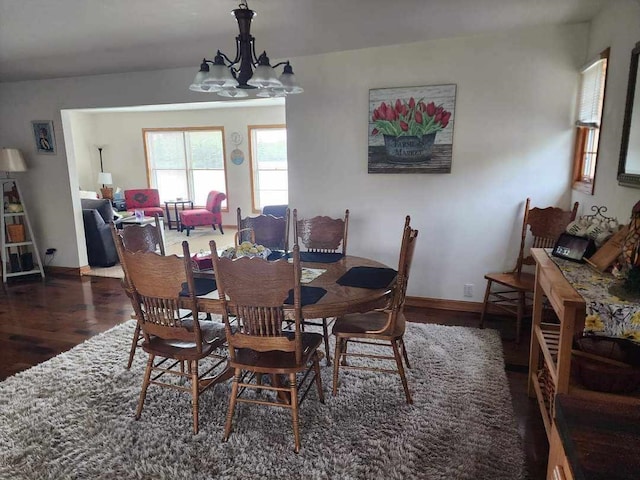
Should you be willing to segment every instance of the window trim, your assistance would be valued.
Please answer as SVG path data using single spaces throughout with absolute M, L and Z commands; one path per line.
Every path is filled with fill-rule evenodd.
M 269 124 L 267 125 L 247 125 L 247 132 L 249 155 L 249 169 L 250 175 L 251 197 L 252 212 L 260 214 L 262 210 L 256 208 L 254 178 L 253 140 L 252 130 L 269 129 L 286 129 L 286 124 Z M 288 171 L 288 157 L 287 159 L 287 173 Z
M 180 132 L 199 131 L 219 131 L 222 137 L 223 167 L 225 178 L 225 182 L 226 200 L 227 206 L 221 209 L 221 212 L 229 213 L 230 206 L 228 180 L 227 159 L 224 126 L 199 126 L 195 127 L 172 127 L 150 128 L 143 128 L 142 133 L 144 152 L 146 165 L 147 187 L 151 189 L 151 182 L 152 170 L 148 153 L 146 133 L 149 132 L 167 132 L 176 131 Z M 206 205 L 194 205 L 194 208 L 205 208 Z M 195 169 L 189 169 L 192 171 Z
M 586 140 L 589 132 L 592 127 L 577 124 L 575 127 L 575 142 L 572 163 L 573 161 L 572 188 L 583 193 L 590 195 L 594 194 L 597 173 L 601 150 L 600 149 L 604 122 L 603 121 L 604 113 L 606 105 L 607 87 L 609 79 L 610 53 L 610 48 L 607 48 L 598 55 L 599 56 L 588 64 L 592 64 L 600 60 L 605 59 L 606 63 L 604 85 L 602 100 L 602 111 L 599 124 L 596 128 L 599 129 L 596 155 L 594 160 L 595 164 L 593 178 L 589 180 L 583 178 L 582 172 L 584 165 L 584 159 Z M 580 88 L 579 95 L 582 93 L 582 85 Z

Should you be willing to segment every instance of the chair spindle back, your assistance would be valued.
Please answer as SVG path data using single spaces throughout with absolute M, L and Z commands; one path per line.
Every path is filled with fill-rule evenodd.
M 288 208 L 284 217 L 275 217 L 271 215 L 260 215 L 253 217 L 242 218 L 240 207 L 237 212 L 238 243 L 245 241 L 251 241 L 251 235 L 250 230 L 252 230 L 255 243 L 262 245 L 272 250 L 288 250 L 288 246 L 290 218 L 290 212 Z
M 235 359 L 235 348 L 247 348 L 262 352 L 275 350 L 296 353 L 296 359 L 299 363 L 302 358 L 300 284 L 301 275 L 298 245 L 294 247 L 292 264 L 285 259 L 269 261 L 258 258 L 241 257 L 236 259 L 220 258 L 217 254 L 215 242 L 211 241 L 210 246 L 219 295 L 224 305 L 223 315 L 231 359 Z M 291 317 L 285 312 L 284 302 L 293 290 L 293 319 L 296 325 L 292 336 L 282 330 L 285 314 L 290 321 Z M 229 313 L 237 317 L 237 325 L 232 329 L 229 318 Z
M 176 340 L 195 343 L 198 353 L 202 351 L 202 338 L 199 322 L 192 319 L 198 319 L 198 311 L 193 273 L 188 244 L 185 240 L 182 245 L 184 258 L 180 258 L 175 255 L 163 256 L 153 252 L 143 251 L 133 252 L 126 249 L 121 236 L 114 233 L 116 246 L 125 275 L 124 284 L 130 294 L 133 307 L 147 342 L 154 336 L 169 340 Z M 185 297 L 192 313 L 188 318 L 180 315 L 179 309 L 184 307 Z M 188 291 L 187 295 L 181 294 L 186 286 Z

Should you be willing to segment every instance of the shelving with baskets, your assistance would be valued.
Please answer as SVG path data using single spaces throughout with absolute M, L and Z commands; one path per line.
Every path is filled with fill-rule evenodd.
M 37 274 L 44 278 L 44 271 L 39 251 L 33 233 L 26 208 L 17 180 L 8 178 L 2 179 L 3 209 L 0 218 L 1 244 L 1 253 L 3 282 L 7 282 L 7 278 Z
M 554 420 L 555 397 L 559 394 L 575 395 L 585 399 L 600 400 L 613 400 L 623 403 L 640 406 L 640 392 L 627 394 L 602 392 L 588 389 L 580 381 L 572 370 L 572 365 L 576 360 L 573 342 L 576 334 L 584 330 L 586 311 L 586 302 L 565 278 L 560 270 L 550 258 L 544 249 L 533 249 L 532 253 L 536 261 L 536 284 L 534 294 L 534 309 L 529 368 L 529 394 L 537 398 L 547 435 L 550 439 Z M 559 323 L 547 323 L 542 321 L 543 313 L 543 299 L 544 295 L 559 318 Z

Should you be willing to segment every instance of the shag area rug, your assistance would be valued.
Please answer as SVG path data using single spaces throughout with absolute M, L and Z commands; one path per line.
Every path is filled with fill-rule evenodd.
M 283 409 L 240 403 L 234 418 L 234 430 L 227 444 L 221 441 L 231 382 L 210 389 L 200 397 L 200 434 L 193 435 L 190 396 L 183 392 L 150 386 L 140 421 L 133 420 L 147 355 L 139 349 L 131 371 L 124 369 L 134 326 L 130 321 L 93 338 L 71 350 L 0 383 L 0 479 L 279 479 L 300 478 L 323 479 L 470 479 L 512 480 L 524 478 L 524 455 L 516 428 L 503 362 L 501 342 L 496 331 L 432 325 L 408 324 L 405 341 L 413 368 L 407 373 L 415 404 L 407 406 L 398 376 L 358 371 L 341 372 L 341 382 L 337 397 L 331 396 L 331 369 L 321 365 L 326 401 L 321 405 L 313 388 L 301 408 L 300 421 L 302 448 L 299 454 L 294 453 L 290 411 Z

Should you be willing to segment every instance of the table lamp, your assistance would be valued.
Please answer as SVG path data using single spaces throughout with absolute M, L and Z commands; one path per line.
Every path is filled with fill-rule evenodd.
M 2 148 L 0 151 L 0 171 L 6 172 L 6 178 L 9 178 L 9 172 L 23 172 L 28 170 L 24 158 L 19 150 L 15 148 Z
M 113 188 L 106 186 L 108 185 L 112 185 L 112 177 L 111 173 L 101 172 L 98 175 L 98 183 L 103 184 L 101 190 L 102 198 L 113 200 Z

